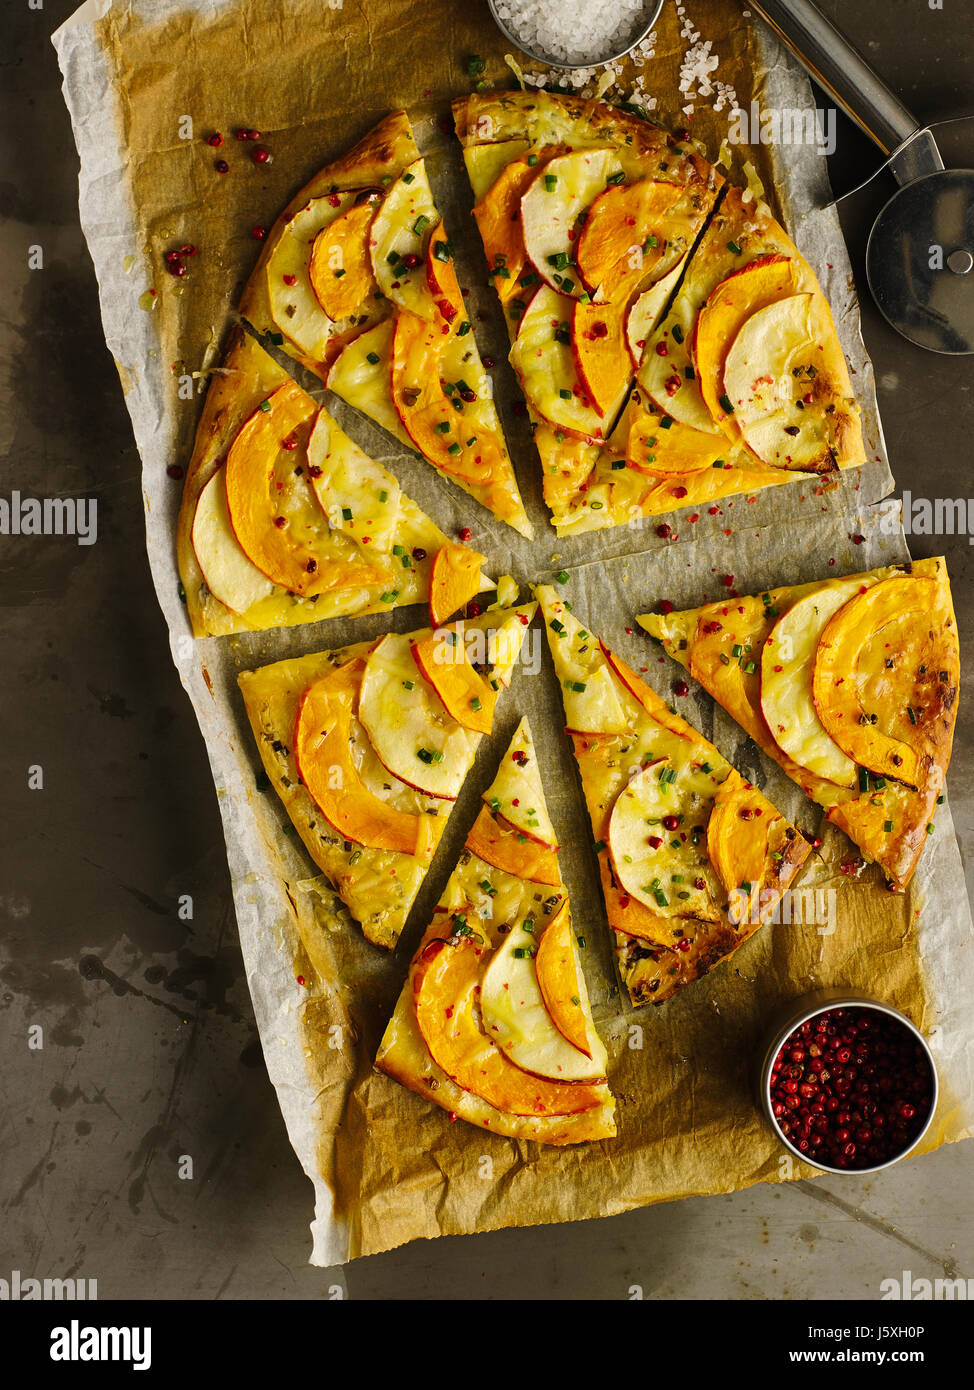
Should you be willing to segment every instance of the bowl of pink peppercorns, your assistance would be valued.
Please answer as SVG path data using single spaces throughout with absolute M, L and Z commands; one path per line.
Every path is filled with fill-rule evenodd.
M 882 1002 L 823 990 L 797 1002 L 785 1021 L 775 1025 L 766 1050 L 760 1076 L 760 1095 L 765 1114 L 784 1146 L 795 1156 L 826 1172 L 863 1174 L 885 1168 L 914 1150 L 928 1129 L 937 1104 L 938 1082 L 934 1061 L 926 1040 L 906 1015 Z

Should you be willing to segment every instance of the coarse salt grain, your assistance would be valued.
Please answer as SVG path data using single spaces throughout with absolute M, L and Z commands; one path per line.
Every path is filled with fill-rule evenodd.
M 647 7 L 643 0 L 575 0 L 569 24 L 563 7 L 550 4 L 550 0 L 496 0 L 496 15 L 521 45 L 537 55 L 540 59 L 568 65 L 600 63 L 601 54 L 607 60 L 630 45 L 645 24 Z

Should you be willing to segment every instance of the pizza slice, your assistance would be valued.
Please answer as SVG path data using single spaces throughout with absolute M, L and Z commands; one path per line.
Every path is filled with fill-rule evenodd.
M 723 178 L 688 142 L 678 143 L 657 126 L 604 103 L 539 91 L 475 94 L 454 102 L 455 123 L 476 202 L 474 214 L 512 341 L 510 360 L 524 393 L 543 472 L 545 498 L 559 533 L 611 525 L 633 518 L 620 500 L 620 480 L 602 458 L 649 338 L 663 312 L 722 185 Z M 603 470 L 615 488 L 611 498 L 601 484 Z M 626 507 L 638 479 L 627 477 Z
M 563 531 L 586 530 L 715 502 L 722 497 L 785 483 L 798 476 L 817 477 L 866 462 L 859 410 L 829 306 L 810 267 L 765 205 L 735 188 L 728 188 L 691 257 L 671 306 L 647 339 L 635 385 L 608 445 L 591 456 L 592 466 L 563 519 Z
M 620 974 L 634 1004 L 660 1003 L 728 957 L 770 917 L 812 848 L 802 835 L 701 736 L 574 615 L 552 586 L 540 586 L 537 591 L 593 831 L 607 915 Z
M 607 1054 L 594 1025 L 567 895 L 558 868 L 558 843 L 547 809 L 530 728 L 522 719 L 488 790 L 458 865 L 447 884 L 419 948 L 378 1051 L 376 1067 L 452 1114 L 498 1134 L 560 1145 L 614 1137 L 614 1104 L 606 1080 Z
M 328 414 L 289 377 L 252 337 L 235 328 L 222 367 L 211 379 L 186 479 L 177 531 L 177 551 L 182 587 L 195 636 L 210 636 L 389 610 L 403 604 L 429 601 L 433 624 L 441 623 L 494 586 L 481 572 L 482 555 L 451 541 L 400 487 L 392 471 L 363 453 Z
M 451 251 L 405 112 L 390 115 L 345 156 L 322 169 L 290 202 L 266 237 L 264 248 L 242 298 L 239 312 L 255 327 L 337 392 L 498 517 L 529 538 L 531 533 L 487 377 L 464 308 Z
M 473 620 L 405 634 L 388 634 L 373 642 L 297 657 L 240 674 L 238 681 L 265 771 L 314 862 L 327 877 L 370 941 L 390 949 L 395 945 L 483 735 L 490 733 L 498 695 L 509 685 L 535 604 L 518 607 L 492 610 Z
M 945 560 L 934 557 L 825 581 L 783 587 L 690 610 L 640 616 L 640 624 L 678 660 L 856 844 L 866 858 L 879 863 L 894 891 L 907 887 L 932 828 L 936 805 L 942 802 L 955 722 L 959 680 L 958 637 Z

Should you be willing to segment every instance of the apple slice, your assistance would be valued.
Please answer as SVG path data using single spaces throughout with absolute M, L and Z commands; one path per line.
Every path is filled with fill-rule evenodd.
M 535 957 L 537 924 L 531 917 L 515 924 L 493 954 L 484 972 L 480 995 L 480 1008 L 485 1032 L 515 1065 L 531 1075 L 568 1083 L 604 1081 L 607 1057 L 588 1019 L 588 1000 L 576 974 L 573 996 L 560 997 L 569 973 L 560 978 L 556 947 L 548 948 L 548 987 L 557 989 L 557 1018 L 548 1003 L 541 972 L 544 944 L 560 919 L 570 923 L 565 902 L 554 920 L 546 927 Z M 567 1028 L 571 1028 L 574 1038 L 563 1032 L 558 1019 Z
M 509 357 L 529 404 L 535 412 L 557 429 L 565 430 L 585 438 L 602 439 L 607 421 L 588 398 L 578 376 L 571 344 L 573 301 L 543 285 L 536 291 L 521 318 L 517 335 Z
M 440 354 L 443 347 L 443 324 L 428 324 L 409 312 L 398 312 L 396 319 L 392 345 L 391 386 L 395 407 L 403 426 L 416 448 L 443 473 L 478 487 L 485 487 L 502 474 L 508 464 L 506 452 L 497 436 L 480 422 L 475 425 L 454 407 L 442 384 Z
M 926 716 L 925 708 L 908 717 L 917 679 L 914 663 L 896 659 L 877 685 L 883 696 L 884 722 L 903 730 L 900 738 L 877 727 L 862 706 L 860 663 L 871 642 L 888 628 L 887 646 L 899 651 L 897 627 L 912 615 L 926 615 L 932 628 L 942 618 L 943 588 L 933 579 L 904 575 L 885 579 L 857 594 L 832 616 L 821 635 L 815 660 L 812 685 L 815 708 L 826 731 L 849 757 L 868 771 L 917 787 L 922 772 L 918 743 L 922 748 L 923 730 L 912 732 Z M 954 624 L 942 623 L 949 636 L 943 651 L 936 651 L 925 630 L 919 653 L 947 672 L 946 687 L 956 684 L 958 662 Z M 934 715 L 940 707 L 931 701 Z
M 660 326 L 644 353 L 637 378 L 644 392 L 660 413 L 702 433 L 709 433 L 722 443 L 727 437 L 714 421 L 702 397 L 690 358 L 690 342 L 694 323 L 683 323 L 674 311 Z M 683 308 L 678 297 L 677 306 Z
M 313 199 L 297 213 L 282 230 L 269 254 L 265 269 L 266 284 L 271 315 L 277 328 L 308 358 L 315 361 L 324 361 L 335 324 L 319 304 L 310 279 L 310 263 L 313 243 L 319 234 L 355 202 L 356 192 L 347 192 Z
M 408 448 L 413 448 L 414 444 L 405 430 L 389 395 L 394 318 L 387 318 L 360 334 L 344 347 L 329 371 L 326 383 L 336 394 L 374 421 Z
M 625 338 L 625 301 L 605 304 L 585 303 L 575 301 L 572 314 L 571 343 L 574 362 L 585 394 L 598 414 L 608 419 L 615 417 L 631 379 L 631 361 Z
M 480 592 L 481 570 L 484 556 L 463 545 L 447 542 L 438 551 L 432 563 L 429 605 L 431 622 L 434 627 L 439 627 L 456 613 L 463 609 Z
M 220 467 L 202 489 L 198 498 L 192 526 L 192 543 L 205 583 L 215 598 L 235 614 L 245 614 L 253 605 L 274 593 L 274 585 L 249 559 L 239 544 L 232 528 L 226 497 L 225 469 Z
M 527 258 L 521 229 L 520 212 L 521 198 L 537 176 L 564 147 L 548 146 L 536 151 L 524 150 L 520 158 L 514 158 L 502 169 L 473 209 L 490 268 L 489 273 L 501 302 L 505 304 L 524 288 L 523 279 Z M 536 273 L 528 266 L 530 281 L 536 284 Z
M 620 170 L 614 151 L 597 148 L 582 148 L 554 157 L 538 172 L 520 199 L 520 222 L 525 251 L 536 271 L 550 287 L 563 293 L 576 295 L 584 292 L 579 275 L 573 265 L 575 249 L 574 235 L 579 214 L 586 210 L 606 185 L 607 179 Z
M 538 1116 L 580 1113 L 603 1103 L 599 1086 L 581 1082 L 562 1082 L 536 1077 L 516 1066 L 477 1025 L 485 947 L 469 935 L 448 940 L 432 939 L 420 952 L 413 967 L 412 986 L 417 1025 L 433 1061 L 464 1090 L 470 1091 L 504 1114 Z
M 530 141 L 521 137 L 497 141 L 486 140 L 479 144 L 464 145 L 463 157 L 467 174 L 475 199 L 480 202 L 501 176 L 505 168 L 530 150 Z
M 498 692 L 475 669 L 467 657 L 462 643 L 456 641 L 456 633 L 440 632 L 412 644 L 412 654 L 419 671 L 436 692 L 446 712 L 463 727 L 477 733 L 488 734 L 492 731 L 494 709 Z
M 423 161 L 419 159 L 409 166 L 388 190 L 372 221 L 369 239 L 369 247 L 373 271 L 381 292 L 396 304 L 427 320 L 436 319 L 437 309 L 427 284 L 425 268 L 431 231 L 440 221 L 427 178 Z
M 507 823 L 527 838 L 553 852 L 557 852 L 559 845 L 547 809 L 535 747 L 527 720 L 522 719 L 502 760 L 496 777 L 484 797 L 489 807 Z
M 756 259 L 721 282 L 709 296 L 698 317 L 694 343 L 695 366 L 702 396 L 715 422 L 727 426 L 731 439 L 739 435 L 739 420 L 721 404 L 724 393 L 724 368 L 728 350 L 746 320 L 757 310 L 794 294 L 798 281 L 794 260 L 779 254 L 770 254 Z
M 861 584 L 859 578 L 840 582 L 800 598 L 779 618 L 764 644 L 761 656 L 761 709 L 770 732 L 777 746 L 800 766 L 841 787 L 855 786 L 857 771 L 855 762 L 843 752 L 825 730 L 816 711 L 812 693 L 812 679 L 818 645 L 825 628 L 834 613 L 859 591 Z
M 665 916 L 715 920 L 719 918 L 708 883 L 709 867 L 702 835 L 691 833 L 699 824 L 702 807 L 700 798 L 694 796 L 694 783 L 703 780 L 704 774 L 695 774 L 686 761 L 665 756 L 635 773 L 617 795 L 608 821 L 607 838 L 613 873 L 621 887 L 645 906 Z M 662 823 L 669 817 L 679 818 L 672 830 Z
M 411 639 L 408 635 L 388 634 L 374 646 L 367 659 L 359 699 L 358 716 L 381 763 L 398 779 L 429 796 L 455 801 L 474 756 L 479 736 L 461 725 L 447 713 L 435 690 L 420 672 L 411 652 Z
M 403 812 L 370 791 L 361 778 L 353 757 L 352 685 L 363 676 L 365 661 L 355 659 L 307 688 L 300 699 L 295 727 L 294 750 L 299 774 L 310 796 L 337 833 L 347 840 L 373 848 L 413 855 L 427 861 L 431 858 L 446 819 Z
M 677 185 L 651 180 L 640 180 L 635 183 L 611 185 L 592 202 L 577 244 L 577 265 L 586 287 L 595 299 L 605 302 L 627 295 L 662 260 L 666 239 L 660 228 L 665 225 L 667 212 L 685 191 Z
M 308 472 L 314 492 L 332 530 L 348 536 L 365 554 L 387 555 L 391 552 L 400 520 L 402 493 L 396 478 L 389 470 L 371 459 L 344 433 L 323 407 L 318 413 L 307 447 Z
M 579 965 L 577 944 L 566 899 L 545 929 L 535 960 L 537 980 L 544 1003 L 558 1031 L 569 1044 L 592 1060 L 599 1075 L 604 1078 L 606 1067 L 606 1053 L 594 1029 L 584 976 Z
M 671 294 L 675 288 L 687 259 L 687 252 L 678 261 L 671 270 L 650 286 L 633 297 L 626 314 L 625 327 L 627 345 L 634 368 L 638 369 L 642 361 L 647 342 L 655 331 L 662 317 Z
M 571 733 L 611 735 L 629 733 L 630 720 L 618 696 L 614 682 L 598 639 L 559 601 L 554 598 L 554 590 L 549 590 L 551 600 L 543 599 L 556 671 L 560 681 L 567 728 Z
M 440 314 L 446 322 L 452 324 L 463 309 L 462 295 L 452 258 L 452 251 L 441 222 L 433 231 L 430 236 L 426 275 L 428 287 Z
M 784 468 L 820 472 L 835 471 L 837 464 L 829 440 L 824 400 L 817 409 L 803 408 L 802 396 L 808 384 L 807 372 L 818 372 L 823 359 L 821 343 L 828 333 L 816 295 L 805 293 L 775 301 L 746 319 L 727 353 L 723 377 L 725 400 L 732 405 L 736 424 L 749 448 L 760 461 Z
M 725 437 L 703 432 L 670 417 L 667 429 L 660 422 L 667 417 L 653 414 L 638 406 L 632 412 L 626 452 L 628 466 L 638 472 L 651 477 L 663 477 L 693 472 L 710 467 L 728 450 Z
M 245 553 L 268 578 L 290 591 L 308 596 L 348 587 L 367 587 L 386 578 L 386 570 L 359 560 L 336 558 L 319 563 L 323 536 L 328 523 L 304 474 L 297 476 L 294 463 L 298 447 L 307 443 L 311 421 L 319 408 L 294 382 L 288 382 L 271 395 L 237 433 L 228 453 L 225 467 L 228 509 L 235 535 Z
M 318 233 L 313 244 L 308 274 L 314 294 L 325 313 L 335 322 L 353 315 L 376 287 L 369 254 L 369 233 L 374 213 L 373 201 L 363 201 L 348 208 Z
M 515 877 L 548 886 L 561 887 L 561 881 L 556 852 L 528 837 L 516 826 L 508 822 L 502 816 L 482 807 L 466 841 L 466 848 L 489 865 Z

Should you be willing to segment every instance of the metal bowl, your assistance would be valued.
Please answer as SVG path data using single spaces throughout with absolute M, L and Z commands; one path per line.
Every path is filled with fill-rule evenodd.
M 937 1107 L 939 1091 L 937 1071 L 929 1044 L 909 1018 L 897 1009 L 872 998 L 852 995 L 839 989 L 822 989 L 791 1002 L 778 1012 L 768 1029 L 760 1055 L 758 1086 L 760 1104 L 765 1117 L 782 1145 L 799 1160 L 822 1171 L 844 1176 L 861 1176 L 890 1167 L 913 1151 L 927 1132 Z M 870 1166 L 851 1168 L 839 1168 L 811 1158 L 797 1149 L 781 1131 L 772 1109 L 770 1087 L 773 1062 L 784 1042 L 801 1025 L 823 1013 L 843 1007 L 869 1009 L 893 1017 L 909 1031 L 921 1045 L 930 1070 L 932 1082 L 932 1095 L 929 1113 L 921 1128 L 905 1149 L 883 1162 Z
M 645 9 L 653 11 L 649 21 L 623 49 L 580 63 L 569 63 L 559 62 L 541 53 L 525 47 L 498 16 L 494 0 L 488 0 L 488 5 L 493 19 L 507 40 L 524 55 L 532 60 L 553 68 L 567 71 L 582 67 L 602 66 L 626 56 L 653 31 L 663 7 L 664 0 L 650 0 Z

